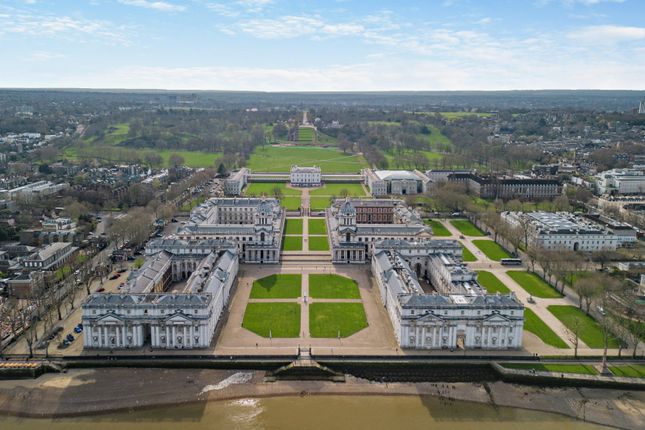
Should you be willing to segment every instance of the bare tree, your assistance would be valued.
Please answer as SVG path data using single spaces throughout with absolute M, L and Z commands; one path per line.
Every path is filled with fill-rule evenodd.
M 570 336 L 570 339 L 574 346 L 574 357 L 577 358 L 578 356 L 579 340 L 579 336 L 582 325 L 582 321 L 578 317 L 574 317 L 571 321 L 571 325 L 567 330 Z

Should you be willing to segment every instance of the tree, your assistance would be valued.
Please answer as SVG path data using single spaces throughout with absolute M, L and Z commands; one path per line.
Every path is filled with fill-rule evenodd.
M 226 176 L 228 173 L 228 169 L 227 171 L 226 167 L 223 162 L 220 162 L 217 168 L 217 174 L 221 176 Z
M 583 310 L 583 300 L 585 304 L 585 312 L 589 314 L 592 301 L 598 297 L 602 292 L 602 287 L 595 276 L 585 275 L 577 278 L 572 286 L 578 295 L 579 299 L 579 308 Z
M 180 155 L 176 153 L 174 153 L 169 156 L 169 165 L 174 168 L 180 167 L 181 166 L 185 164 L 185 162 L 184 158 Z
M 342 150 L 344 154 L 351 150 L 353 146 L 352 142 L 347 138 L 347 136 L 342 133 L 340 133 L 337 138 L 338 142 L 338 146 L 340 150 Z
M 344 188 L 339 191 L 339 194 L 341 198 L 345 198 L 349 196 L 349 191 L 345 188 Z
M 161 166 L 163 162 L 163 158 L 160 155 L 153 152 L 147 152 L 144 156 L 144 160 L 146 163 L 151 168 L 155 168 Z
M 570 328 L 567 329 L 567 331 L 570 335 L 570 339 L 574 346 L 574 358 L 578 358 L 579 336 L 582 325 L 582 322 L 579 317 L 574 317 L 571 322 Z
M 282 197 L 283 191 L 282 193 L 282 189 L 280 186 L 276 186 L 272 188 L 272 193 L 275 198 L 279 199 Z

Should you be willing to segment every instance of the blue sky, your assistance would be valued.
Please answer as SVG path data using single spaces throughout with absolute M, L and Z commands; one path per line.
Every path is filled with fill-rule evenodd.
M 136 88 L 295 91 L 576 89 L 645 89 L 645 0 L 427 0 L 423 1 L 341 0 L 316 1 L 251 0 L 0 0 L 0 87 Z

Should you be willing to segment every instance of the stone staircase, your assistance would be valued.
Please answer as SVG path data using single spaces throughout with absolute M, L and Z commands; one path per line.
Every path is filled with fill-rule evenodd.
M 272 382 L 279 380 L 321 380 L 337 382 L 345 382 L 345 375 L 334 371 L 326 366 L 321 365 L 311 358 L 310 352 L 310 348 L 299 349 L 299 358 L 287 365 L 283 366 L 272 372 L 266 372 L 265 381 Z

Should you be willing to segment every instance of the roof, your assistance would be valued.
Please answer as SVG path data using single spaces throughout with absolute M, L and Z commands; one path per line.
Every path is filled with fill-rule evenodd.
M 412 172 L 403 170 L 376 170 L 374 172 L 377 177 L 382 180 L 392 181 L 393 180 L 413 180 L 418 181 L 422 179 Z

